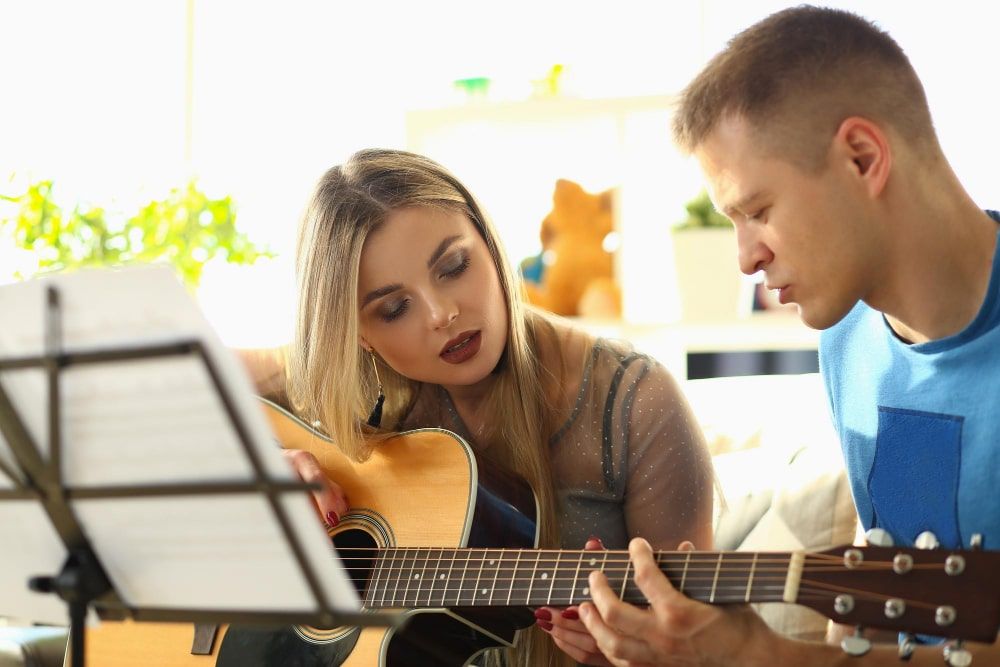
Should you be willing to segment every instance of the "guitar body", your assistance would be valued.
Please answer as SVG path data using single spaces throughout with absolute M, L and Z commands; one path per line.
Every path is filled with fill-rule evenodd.
M 264 402 L 264 408 L 277 438 L 285 448 L 306 450 L 315 455 L 327 475 L 345 489 L 351 508 L 329 535 L 338 549 L 378 549 L 392 547 L 534 547 L 537 541 L 535 497 L 524 480 L 478 460 L 467 443 L 447 431 L 430 429 L 403 433 L 378 445 L 369 459 L 359 464 L 347 458 L 325 437 L 280 408 Z M 401 629 L 343 627 L 337 628 L 231 626 L 220 628 L 217 637 L 204 643 L 209 654 L 192 655 L 193 624 L 106 622 L 86 634 L 86 663 L 98 667 L 210 667 L 333 666 L 355 667 L 429 665 L 462 666 L 483 650 L 512 644 L 517 630 L 533 623 L 533 615 L 525 608 L 427 608 L 406 610 L 407 622 Z M 371 571 L 369 561 L 352 568 L 355 559 L 345 562 L 363 600 Z

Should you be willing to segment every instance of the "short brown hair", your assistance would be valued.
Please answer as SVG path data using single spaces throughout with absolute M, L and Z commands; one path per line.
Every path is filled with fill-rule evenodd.
M 735 36 L 723 51 L 716 55 L 682 93 L 673 123 L 674 140 L 683 151 L 692 152 L 712 133 L 723 118 L 732 115 L 745 118 L 774 150 L 796 161 L 814 165 L 824 155 L 829 142 L 844 119 L 856 115 L 893 128 L 907 141 L 917 144 L 937 143 L 923 87 L 903 50 L 890 36 L 868 20 L 846 11 L 801 5 L 775 13 Z

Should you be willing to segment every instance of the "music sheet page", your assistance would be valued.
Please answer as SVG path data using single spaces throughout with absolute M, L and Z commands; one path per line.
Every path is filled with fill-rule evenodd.
M 259 493 L 76 499 L 70 505 L 117 591 L 128 604 L 143 608 L 187 608 L 205 610 L 316 611 L 316 599 L 292 553 L 277 510 Z M 253 481 L 254 468 L 200 357 L 188 355 L 71 366 L 61 373 L 62 480 L 65 487 L 76 490 L 122 486 Z M 68 352 L 150 345 L 196 339 L 204 345 L 247 431 L 250 447 L 270 479 L 294 481 L 295 477 L 280 451 L 241 364 L 217 338 L 184 288 L 167 268 L 146 267 L 123 270 L 86 271 L 0 287 L 0 359 L 37 356 L 45 353 L 45 285 L 59 289 L 63 349 Z M 51 529 L 37 511 L 23 510 L 23 501 L 0 500 L 0 530 L 9 544 L 32 544 L 38 557 L 29 562 L 0 549 L 0 570 L 5 574 L 0 592 L 0 615 L 42 617 L 48 602 L 28 608 L 23 589 L 27 577 L 39 574 L 39 566 L 58 567 L 64 555 L 61 543 L 38 537 Z M 277 505 L 288 519 L 292 535 L 317 577 L 320 594 L 337 611 L 358 611 L 360 602 L 305 491 L 285 494 Z M 0 371 L 1 383 L 44 459 L 49 456 L 47 379 L 41 369 Z M 0 459 L 13 468 L 16 456 L 0 434 Z M 0 472 L 0 490 L 15 486 Z

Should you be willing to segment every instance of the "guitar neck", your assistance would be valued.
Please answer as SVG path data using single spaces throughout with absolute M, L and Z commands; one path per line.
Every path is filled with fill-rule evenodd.
M 642 605 L 648 602 L 634 582 L 634 571 L 627 551 L 606 550 L 598 551 L 507 549 L 392 548 L 379 550 L 373 563 L 371 579 L 365 594 L 365 603 L 369 608 L 470 607 L 495 606 L 505 607 L 564 606 L 574 605 L 591 599 L 587 575 L 594 570 L 603 572 L 612 588 L 622 600 Z M 728 604 L 754 602 L 795 601 L 803 566 L 803 553 L 783 553 L 663 551 L 654 554 L 660 569 L 679 591 L 692 598 L 711 604 Z

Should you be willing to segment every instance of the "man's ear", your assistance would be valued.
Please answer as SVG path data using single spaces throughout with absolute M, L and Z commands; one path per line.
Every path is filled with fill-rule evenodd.
M 866 190 L 871 197 L 878 197 L 885 188 L 892 166 L 892 150 L 886 134 L 879 125 L 865 118 L 854 116 L 844 120 L 839 127 L 834 140 L 850 163 L 853 175 L 861 179 Z

